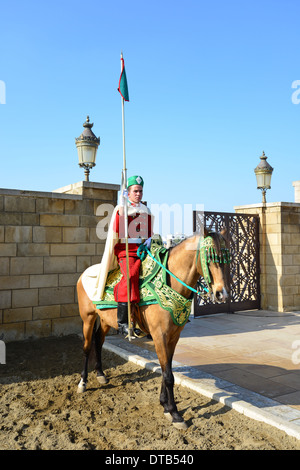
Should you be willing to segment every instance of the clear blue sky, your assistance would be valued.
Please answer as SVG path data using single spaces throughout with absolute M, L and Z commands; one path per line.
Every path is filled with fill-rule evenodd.
M 91 172 L 91 181 L 120 184 L 122 165 L 121 99 L 117 89 L 120 72 L 120 51 L 124 53 L 130 98 L 125 107 L 127 165 L 129 174 L 141 174 L 145 180 L 144 196 L 148 203 L 185 204 L 204 204 L 204 210 L 233 211 L 233 206 L 261 202 L 261 193 L 256 188 L 254 170 L 264 149 L 273 168 L 272 188 L 267 194 L 267 202 L 294 201 L 293 181 L 300 179 L 300 106 L 292 103 L 292 82 L 300 80 L 299 39 L 300 0 L 219 0 L 213 1 L 193 0 L 111 1 L 93 0 L 86 2 L 74 0 L 31 1 L 13 0 L 1 4 L 0 54 L 0 80 L 6 84 L 6 104 L 0 104 L 0 187 L 7 188 L 49 191 L 84 179 L 83 170 L 79 168 L 74 138 L 80 135 L 87 113 L 94 124 L 94 133 L 101 138 L 96 167 Z

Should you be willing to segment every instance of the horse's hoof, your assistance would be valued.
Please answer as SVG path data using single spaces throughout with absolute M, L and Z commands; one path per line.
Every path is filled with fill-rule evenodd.
M 172 423 L 175 428 L 181 430 L 186 430 L 188 428 L 187 424 L 183 421 L 181 422 L 174 422 Z
M 97 378 L 98 383 L 102 385 L 107 384 L 109 382 L 105 375 L 97 375 L 96 380 Z
M 164 417 L 168 419 L 168 420 L 172 422 L 173 420 L 171 413 L 167 412 L 165 412 L 164 415 Z
M 173 421 L 173 417 L 172 417 L 171 413 L 167 412 L 163 414 L 168 420 L 172 422 L 173 425 L 176 429 L 185 430 L 189 427 L 187 425 L 183 420 L 181 421 L 176 421 L 178 422 Z
M 78 385 L 77 392 L 78 393 L 84 393 L 86 390 L 86 383 L 81 379 Z

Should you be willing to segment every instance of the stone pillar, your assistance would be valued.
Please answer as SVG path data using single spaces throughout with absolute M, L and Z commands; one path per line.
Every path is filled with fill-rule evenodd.
M 294 181 L 293 183 L 294 189 L 295 187 L 294 194 L 294 199 L 295 203 L 300 203 L 300 181 Z
M 237 213 L 259 214 L 260 223 L 259 234 L 260 250 L 260 274 L 261 296 L 261 305 L 262 309 L 284 312 L 300 310 L 300 203 L 290 203 L 280 202 L 273 203 L 250 205 L 234 207 Z
M 67 194 L 79 195 L 86 199 L 93 199 L 98 200 L 101 202 L 113 202 L 115 206 L 117 203 L 117 192 L 120 188 L 119 185 L 104 183 L 89 182 L 85 181 L 80 181 L 80 182 L 68 185 L 64 187 L 57 189 L 52 192 L 56 193 Z

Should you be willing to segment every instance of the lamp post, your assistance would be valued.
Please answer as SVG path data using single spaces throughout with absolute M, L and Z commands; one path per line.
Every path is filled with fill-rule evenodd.
M 98 147 L 100 143 L 100 137 L 97 138 L 91 129 L 92 129 L 94 123 L 90 123 L 89 116 L 87 116 L 86 122 L 83 124 L 84 130 L 81 135 L 77 138 L 75 138 L 75 141 L 78 153 L 79 162 L 79 166 L 85 169 L 85 181 L 89 181 L 89 177 L 90 169 L 96 165 L 96 155 Z
M 271 180 L 273 169 L 266 160 L 268 159 L 265 155 L 264 150 L 261 157 L 260 156 L 261 161 L 257 166 L 254 171 L 256 175 L 257 183 L 257 189 L 261 189 L 262 191 L 262 201 L 264 205 L 266 202 L 266 190 L 271 188 Z

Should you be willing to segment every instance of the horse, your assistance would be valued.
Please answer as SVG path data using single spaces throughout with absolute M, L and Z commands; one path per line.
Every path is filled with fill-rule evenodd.
M 172 361 L 176 345 L 184 326 L 174 324 L 169 311 L 165 310 L 158 304 L 153 304 L 132 308 L 132 316 L 144 332 L 151 335 L 162 371 L 162 381 L 160 395 L 160 403 L 164 410 L 164 414 L 176 428 L 186 429 L 187 425 L 178 411 L 174 398 L 174 376 L 172 370 Z M 108 381 L 102 369 L 101 351 L 105 338 L 111 327 L 117 329 L 117 308 L 98 309 L 94 303 L 89 299 L 82 284 L 82 274 L 77 283 L 77 290 L 80 315 L 83 322 L 83 339 L 84 366 L 78 388 L 78 393 L 86 391 L 88 375 L 88 361 L 92 345 L 95 347 L 96 359 L 95 371 L 99 384 L 106 384 Z M 200 233 L 184 240 L 176 246 L 169 249 L 167 269 L 176 277 L 168 275 L 167 280 L 169 286 L 187 299 L 191 298 L 191 291 L 189 287 L 195 288 L 200 277 L 203 273 L 199 253 Z M 209 289 L 218 303 L 225 302 L 228 295 L 228 290 L 223 262 L 214 262 L 209 258 L 207 264 L 209 269 L 210 277 Z M 204 229 L 204 240 L 209 235 L 213 241 L 215 251 L 221 258 L 221 247 L 225 245 L 225 229 L 220 232 L 209 233 Z M 100 319 L 99 326 L 93 333 L 95 322 L 98 315 Z

